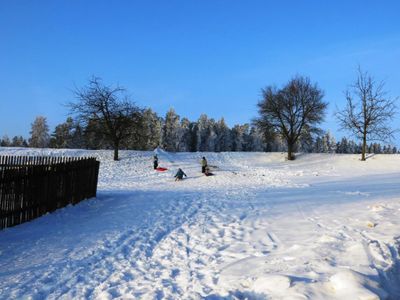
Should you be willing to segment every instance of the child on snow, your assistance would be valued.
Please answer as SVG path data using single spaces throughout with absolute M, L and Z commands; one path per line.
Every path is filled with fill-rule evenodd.
M 156 155 L 154 155 L 153 159 L 153 163 L 154 169 L 157 169 L 158 165 L 158 156 Z
M 206 158 L 203 156 L 202 161 L 201 159 L 202 173 L 205 173 L 206 172 L 207 162 Z
M 180 167 L 178 170 L 178 171 L 174 177 L 175 177 L 175 181 L 179 181 L 183 179 L 183 176 L 187 177 L 187 176 Z

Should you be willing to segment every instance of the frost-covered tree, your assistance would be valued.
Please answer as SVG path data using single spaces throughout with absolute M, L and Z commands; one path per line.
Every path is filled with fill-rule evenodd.
M 264 138 L 261 132 L 255 126 L 251 126 L 249 136 L 250 142 L 250 146 L 249 146 L 251 150 L 249 151 L 255 151 L 260 152 L 265 150 L 265 147 Z
M 303 152 L 310 153 L 308 152 L 313 152 L 314 134 L 313 132 L 309 130 L 307 126 L 305 126 L 303 134 L 301 135 L 296 144 L 296 147 L 298 151 Z
M 131 149 L 144 150 L 148 149 L 148 133 L 146 129 L 146 123 L 144 119 L 143 113 L 139 110 L 134 112 L 130 115 L 130 125 L 127 129 L 128 134 L 121 142 L 121 148 L 126 149 Z
M 165 119 L 162 136 L 162 147 L 167 151 L 174 151 L 172 152 L 178 151 L 180 139 L 181 132 L 180 127 L 180 116 L 176 114 L 175 110 L 172 107 L 167 113 Z
M 208 118 L 206 114 L 202 114 L 199 118 L 197 122 L 196 138 L 197 146 L 197 151 L 202 151 L 200 152 L 208 151 L 208 141 L 210 133 L 209 126 L 210 128 L 210 123 Z
M 11 145 L 13 147 L 27 147 L 27 143 L 25 139 L 21 136 L 14 136 L 12 140 Z
M 242 125 L 243 137 L 243 146 L 242 144 L 243 151 L 250 152 L 248 151 L 252 151 L 252 143 L 250 133 L 250 124 L 246 123 Z
M 331 134 L 329 130 L 328 131 L 326 134 L 327 138 L 326 137 L 328 144 L 328 153 L 336 153 L 336 141 L 335 137 Z
M 322 140 L 321 147 L 322 145 L 321 153 L 328 153 L 329 151 L 329 142 L 328 138 L 329 138 L 325 133 L 322 137 L 321 142 Z
M 229 128 L 224 119 L 225 118 L 221 118 L 218 122 L 215 123 L 215 127 L 214 131 L 215 131 L 217 136 L 217 140 L 215 146 L 215 151 L 219 152 L 224 151 L 230 151 L 232 147 L 232 139 L 231 132 Z
M 192 125 L 189 119 L 185 118 L 182 118 L 180 126 L 180 131 L 178 137 L 179 140 L 178 151 L 182 152 L 186 152 L 191 151 L 192 137 Z
M 49 131 L 49 127 L 48 127 L 46 118 L 42 116 L 38 116 L 31 125 L 31 129 L 30 134 L 31 136 L 29 140 L 29 146 L 35 148 L 43 148 L 48 147 L 50 139 Z
M 249 124 L 240 125 L 236 124 L 232 129 L 232 151 L 247 151 L 248 147 Z
M 209 119 L 207 130 L 208 134 L 206 146 L 207 151 L 213 152 L 217 150 L 218 136 L 216 130 L 216 124 L 214 119 Z
M 72 139 L 73 135 L 74 123 L 72 118 L 70 117 L 69 116 L 65 122 L 56 126 L 50 140 L 50 147 L 55 148 L 71 148 Z
M 342 137 L 342 138 L 338 144 L 337 147 L 336 152 L 339 153 L 350 153 L 348 147 L 348 141 L 346 137 Z
M 318 153 L 322 153 L 323 151 L 323 142 L 322 137 L 318 136 L 317 137 L 315 140 L 313 148 L 313 152 Z
M 143 113 L 143 124 L 144 122 L 143 131 L 143 136 L 144 134 L 146 140 L 145 141 L 146 146 L 145 147 L 146 150 L 152 150 L 156 148 L 160 145 L 161 141 L 161 133 L 163 124 L 162 123 L 162 118 L 161 118 L 154 112 L 150 109 L 146 109 Z
M 80 124 L 78 123 L 77 122 L 74 126 L 70 143 L 70 147 L 74 149 L 80 149 L 85 148 L 85 145 L 84 132 Z
M 82 135 L 85 144 L 84 148 L 91 149 L 112 149 L 112 147 L 109 142 L 109 141 L 103 132 L 103 128 L 101 124 L 99 124 L 99 121 L 94 119 L 90 119 L 92 120 L 88 120 L 84 127 Z
M 4 135 L 2 139 L 0 141 L 0 146 L 3 147 L 7 147 L 11 146 L 11 143 L 9 137 L 6 135 Z

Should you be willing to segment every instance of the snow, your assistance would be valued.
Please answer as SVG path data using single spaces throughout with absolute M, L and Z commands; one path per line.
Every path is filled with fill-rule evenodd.
M 165 172 L 155 172 L 152 168 L 153 152 L 121 151 L 121 161 L 112 162 L 112 151 L 103 151 L 0 148 L 0 155 L 43 155 L 96 156 L 101 162 L 98 195 L 96 199 L 92 199 L 64 208 L 35 220 L 0 232 L 0 299 L 363 299 L 400 299 L 400 208 L 399 195 L 400 155 L 376 155 L 361 163 L 358 155 L 301 154 L 296 161 L 286 162 L 284 153 L 170 153 L 155 149 L 161 166 L 170 169 Z M 206 177 L 200 173 L 200 158 L 205 155 L 216 176 Z M 181 182 L 175 182 L 173 176 L 179 166 L 189 177 Z

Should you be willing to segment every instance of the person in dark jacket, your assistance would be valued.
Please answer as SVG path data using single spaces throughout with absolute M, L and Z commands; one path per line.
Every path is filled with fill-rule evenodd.
M 153 160 L 154 169 L 157 169 L 158 165 L 158 156 L 156 155 L 154 155 Z
M 186 178 L 187 176 L 183 171 L 181 168 L 179 168 L 175 176 L 173 177 L 175 177 L 175 181 L 182 180 L 184 175 Z
M 205 157 L 203 155 L 201 162 L 202 169 L 202 173 L 205 173 L 206 169 L 208 165 L 207 166 L 207 161 Z

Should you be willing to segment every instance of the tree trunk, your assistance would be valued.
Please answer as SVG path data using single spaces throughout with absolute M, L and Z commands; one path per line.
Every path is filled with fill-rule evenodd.
M 294 160 L 295 158 L 293 154 L 293 150 L 294 146 L 292 143 L 288 143 L 288 157 L 287 155 L 288 160 Z
M 364 161 L 366 160 L 366 146 L 367 142 L 366 139 L 366 135 L 364 132 L 363 137 L 362 152 L 362 156 L 361 160 Z
M 118 161 L 119 159 L 119 151 L 118 153 L 119 149 L 119 144 L 118 142 L 114 142 L 114 161 Z

